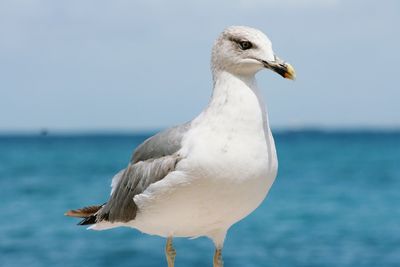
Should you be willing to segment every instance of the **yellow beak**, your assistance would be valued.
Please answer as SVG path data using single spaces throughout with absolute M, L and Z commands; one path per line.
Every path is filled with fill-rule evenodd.
M 288 79 L 295 80 L 296 76 L 295 70 L 294 69 L 290 63 L 285 62 L 279 58 L 277 57 L 276 56 L 274 61 L 262 61 L 265 67 L 277 73 L 283 77 Z

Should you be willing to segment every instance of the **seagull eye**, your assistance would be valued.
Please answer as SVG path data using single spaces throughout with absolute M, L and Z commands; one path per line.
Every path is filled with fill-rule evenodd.
M 243 41 L 239 42 L 240 47 L 242 50 L 246 50 L 252 48 L 252 43 L 248 41 Z

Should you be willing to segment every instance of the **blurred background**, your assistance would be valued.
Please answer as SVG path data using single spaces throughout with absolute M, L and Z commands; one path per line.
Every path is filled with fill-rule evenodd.
M 144 235 L 132 229 L 116 229 L 102 232 L 88 231 L 75 225 L 76 221 L 62 215 L 67 209 L 105 202 L 112 176 L 125 167 L 134 148 L 157 131 L 192 119 L 206 106 L 212 90 L 211 75 L 209 68 L 211 46 L 220 32 L 229 25 L 245 25 L 259 28 L 271 38 L 275 53 L 295 66 L 298 78 L 294 83 L 268 71 L 259 72 L 257 79 L 268 106 L 271 125 L 274 132 L 280 165 L 278 177 L 267 199 L 252 215 L 232 227 L 225 244 L 224 256 L 226 266 L 352 266 L 357 267 L 400 266 L 400 121 L 399 88 L 400 2 L 394 0 L 374 1 L 315 0 L 181 1 L 100 1 L 0 0 L 0 215 L 0 266 L 164 266 L 164 239 Z M 177 239 L 177 266 L 211 266 L 213 246 L 210 240 L 200 238 L 195 240 Z

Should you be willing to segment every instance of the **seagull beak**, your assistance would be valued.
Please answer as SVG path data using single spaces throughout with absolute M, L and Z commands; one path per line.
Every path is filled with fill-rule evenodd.
M 295 80 L 296 76 L 295 70 L 294 69 L 289 63 L 285 62 L 279 58 L 275 56 L 275 60 L 273 61 L 265 61 L 263 60 L 262 62 L 266 68 L 270 69 L 277 73 L 283 77 L 288 79 Z

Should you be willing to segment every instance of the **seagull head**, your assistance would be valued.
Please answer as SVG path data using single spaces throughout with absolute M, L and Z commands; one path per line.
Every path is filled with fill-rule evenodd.
M 227 71 L 233 74 L 246 76 L 250 75 L 254 75 L 260 70 L 266 68 L 275 72 L 285 78 L 294 80 L 296 75 L 293 67 L 289 64 L 277 57 L 273 51 L 271 42 L 265 34 L 258 30 L 253 28 L 242 26 L 231 26 L 224 30 L 214 44 L 212 52 L 212 65 L 213 71 Z

